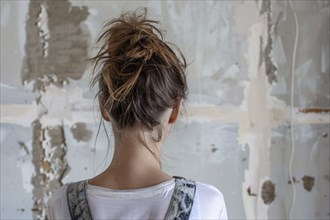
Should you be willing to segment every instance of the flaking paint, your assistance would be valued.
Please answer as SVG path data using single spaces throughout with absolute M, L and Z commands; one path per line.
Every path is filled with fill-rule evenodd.
M 44 77 L 48 77 L 48 81 L 54 83 L 58 86 L 62 86 L 69 79 L 80 79 L 85 71 L 89 45 L 89 33 L 83 23 L 89 14 L 87 7 L 82 7 L 72 6 L 68 0 L 58 1 L 40 0 L 30 1 L 29 5 L 28 18 L 26 22 L 26 37 L 25 49 L 26 53 L 24 61 L 24 65 L 22 71 L 22 80 L 25 84 L 36 79 L 35 87 L 41 89 L 47 81 L 43 80 Z
M 56 90 L 57 87 L 61 87 L 67 83 L 69 79 L 80 79 L 85 72 L 86 64 L 86 60 L 88 52 L 89 38 L 87 30 L 82 26 L 82 22 L 86 19 L 89 13 L 86 7 L 80 7 L 72 6 L 68 0 L 57 2 L 45 0 L 38 1 L 30 1 L 29 6 L 28 17 L 26 23 L 26 36 L 24 65 L 22 71 L 22 80 L 25 85 L 34 79 L 34 87 L 40 95 L 36 100 L 37 116 L 29 119 L 33 121 L 33 142 L 32 159 L 35 171 L 32 178 L 33 190 L 33 198 L 34 204 L 32 209 L 34 218 L 43 220 L 46 216 L 46 205 L 49 199 L 57 188 L 63 185 L 62 180 L 67 173 L 69 169 L 66 159 L 67 146 L 65 140 L 63 122 L 64 115 L 70 115 L 70 109 L 65 110 L 62 98 L 64 98 L 63 93 L 54 93 L 58 98 L 50 97 L 51 89 Z M 53 118 L 50 125 L 44 122 L 46 116 Z M 70 100 L 67 99 L 67 106 L 70 106 Z

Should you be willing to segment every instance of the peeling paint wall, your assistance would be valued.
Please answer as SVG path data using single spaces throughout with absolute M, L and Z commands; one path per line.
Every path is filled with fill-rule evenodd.
M 22 73 L 22 82 L 27 83 L 33 80 L 37 80 L 35 85 L 38 89 L 42 88 L 47 80 L 58 85 L 66 83 L 68 79 L 80 79 L 82 76 L 86 67 L 86 62 L 84 62 L 87 57 L 87 53 L 89 48 L 89 34 L 87 28 L 83 26 L 83 22 L 87 17 L 89 13 L 87 7 L 82 7 L 72 6 L 70 2 L 66 0 L 62 1 L 40 0 L 35 1 L 30 1 L 27 15 L 26 26 L 25 58 Z
M 295 68 L 295 80 L 291 83 L 293 54 L 295 35 L 295 20 L 288 1 L 256 0 L 252 1 L 68 1 L 35 0 L 31 1 L 1 1 L 1 140 L 1 219 L 44 219 L 46 203 L 54 191 L 64 183 L 92 177 L 103 170 L 110 161 L 113 148 L 113 137 L 108 141 L 106 133 L 101 129 L 96 140 L 100 117 L 93 94 L 89 89 L 90 70 L 85 59 L 96 51 L 90 49 L 105 20 L 119 15 L 122 11 L 148 6 L 150 18 L 161 20 L 162 28 L 166 30 L 166 40 L 177 43 L 186 55 L 189 65 L 187 72 L 190 93 L 187 101 L 188 113 L 176 125 L 165 146 L 163 158 L 164 169 L 174 175 L 180 175 L 217 186 L 224 193 L 230 219 L 287 219 L 291 216 L 295 219 L 328 219 L 330 215 L 329 168 L 330 109 L 329 34 L 330 3 L 326 0 L 292 1 L 300 26 Z M 292 148 L 291 131 L 293 131 L 295 149 L 292 162 L 292 180 L 289 171 Z M 294 93 L 294 102 L 291 104 L 291 89 Z M 106 124 L 106 129 L 111 133 L 111 128 Z
M 22 81 L 25 85 L 34 80 L 33 87 L 39 95 L 36 101 L 36 106 L 38 113 L 32 124 L 33 133 L 32 150 L 32 161 L 34 168 L 34 173 L 32 178 L 33 192 L 33 205 L 32 209 L 34 218 L 41 219 L 45 218 L 45 209 L 47 201 L 56 190 L 63 185 L 62 180 L 70 169 L 66 159 L 67 148 L 62 119 L 58 114 L 58 122 L 49 124 L 44 120 L 45 116 L 54 114 L 54 104 L 59 104 L 55 109 L 61 111 L 65 111 L 62 100 L 58 103 L 54 103 L 54 97 L 44 98 L 48 96 L 48 86 L 51 84 L 61 87 L 68 83 L 68 79 L 81 79 L 85 69 L 89 43 L 88 32 L 81 24 L 88 17 L 88 11 L 86 7 L 71 6 L 71 2 L 65 1 L 56 2 L 52 1 L 42 0 L 40 1 L 30 1 L 27 14 L 26 27 L 25 55 L 21 75 Z
M 47 201 L 51 196 L 62 184 L 62 180 L 69 170 L 68 164 L 66 160 L 67 147 L 65 139 L 63 127 L 61 126 L 43 127 L 39 120 L 36 120 L 32 125 L 33 129 L 32 156 L 32 162 L 34 166 L 34 173 L 32 178 L 33 192 L 33 199 L 34 203 L 32 209 L 34 219 L 41 219 L 45 218 L 45 209 Z

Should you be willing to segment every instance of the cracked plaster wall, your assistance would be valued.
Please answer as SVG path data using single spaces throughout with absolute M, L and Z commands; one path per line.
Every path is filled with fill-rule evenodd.
M 175 127 L 165 146 L 164 169 L 172 173 L 215 185 L 223 192 L 227 205 L 229 218 L 288 218 L 292 199 L 292 186 L 288 172 L 291 148 L 289 119 L 292 53 L 294 38 L 294 22 L 292 12 L 287 1 L 190 1 L 186 2 L 166 1 L 78 1 L 1 1 L 1 218 L 43 218 L 45 203 L 53 191 L 63 183 L 91 177 L 105 168 L 111 158 L 113 137 L 107 142 L 106 134 L 101 131 L 95 144 L 99 116 L 93 98 L 88 86 L 90 71 L 82 60 L 93 53 L 90 48 L 100 30 L 103 21 L 119 15 L 121 11 L 146 6 L 152 18 L 161 20 L 163 29 L 167 30 L 166 39 L 175 43 L 184 51 L 190 64 L 187 72 L 190 92 L 188 103 L 188 118 L 184 117 Z M 295 136 L 296 148 L 293 166 L 294 183 L 296 187 L 296 204 L 292 212 L 295 218 L 329 218 L 329 114 L 296 114 Z M 300 26 L 300 36 L 297 53 L 294 108 L 329 108 L 329 2 L 324 0 L 298 2 L 293 0 Z

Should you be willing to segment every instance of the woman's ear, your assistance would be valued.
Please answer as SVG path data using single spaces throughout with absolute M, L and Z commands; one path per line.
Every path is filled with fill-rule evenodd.
M 110 117 L 109 113 L 106 109 L 105 106 L 105 102 L 106 104 L 104 97 L 101 95 L 98 96 L 99 100 L 99 103 L 100 109 L 103 119 L 109 122 L 110 122 Z
M 176 121 L 179 115 L 181 109 L 182 103 L 182 98 L 180 98 L 180 100 L 179 98 L 173 107 L 169 120 L 170 125 L 171 124 L 174 124 Z

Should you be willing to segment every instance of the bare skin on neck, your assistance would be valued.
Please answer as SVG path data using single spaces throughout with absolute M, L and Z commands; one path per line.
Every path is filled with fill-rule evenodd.
M 112 161 L 107 169 L 97 176 L 89 180 L 89 184 L 119 190 L 144 188 L 155 185 L 174 178 L 161 170 L 160 164 L 158 159 L 161 155 L 162 148 L 166 139 L 169 134 L 171 127 L 177 119 L 181 106 L 181 101 L 180 99 L 172 109 L 168 109 L 161 117 L 162 128 L 163 127 L 161 140 L 155 144 L 151 137 L 153 132 L 143 128 L 143 132 L 139 126 L 119 130 L 113 126 L 115 141 L 115 150 Z M 108 121 L 112 120 L 107 112 L 103 109 L 101 104 L 101 110 L 103 118 Z M 144 144 L 145 142 L 154 155 L 150 152 Z

